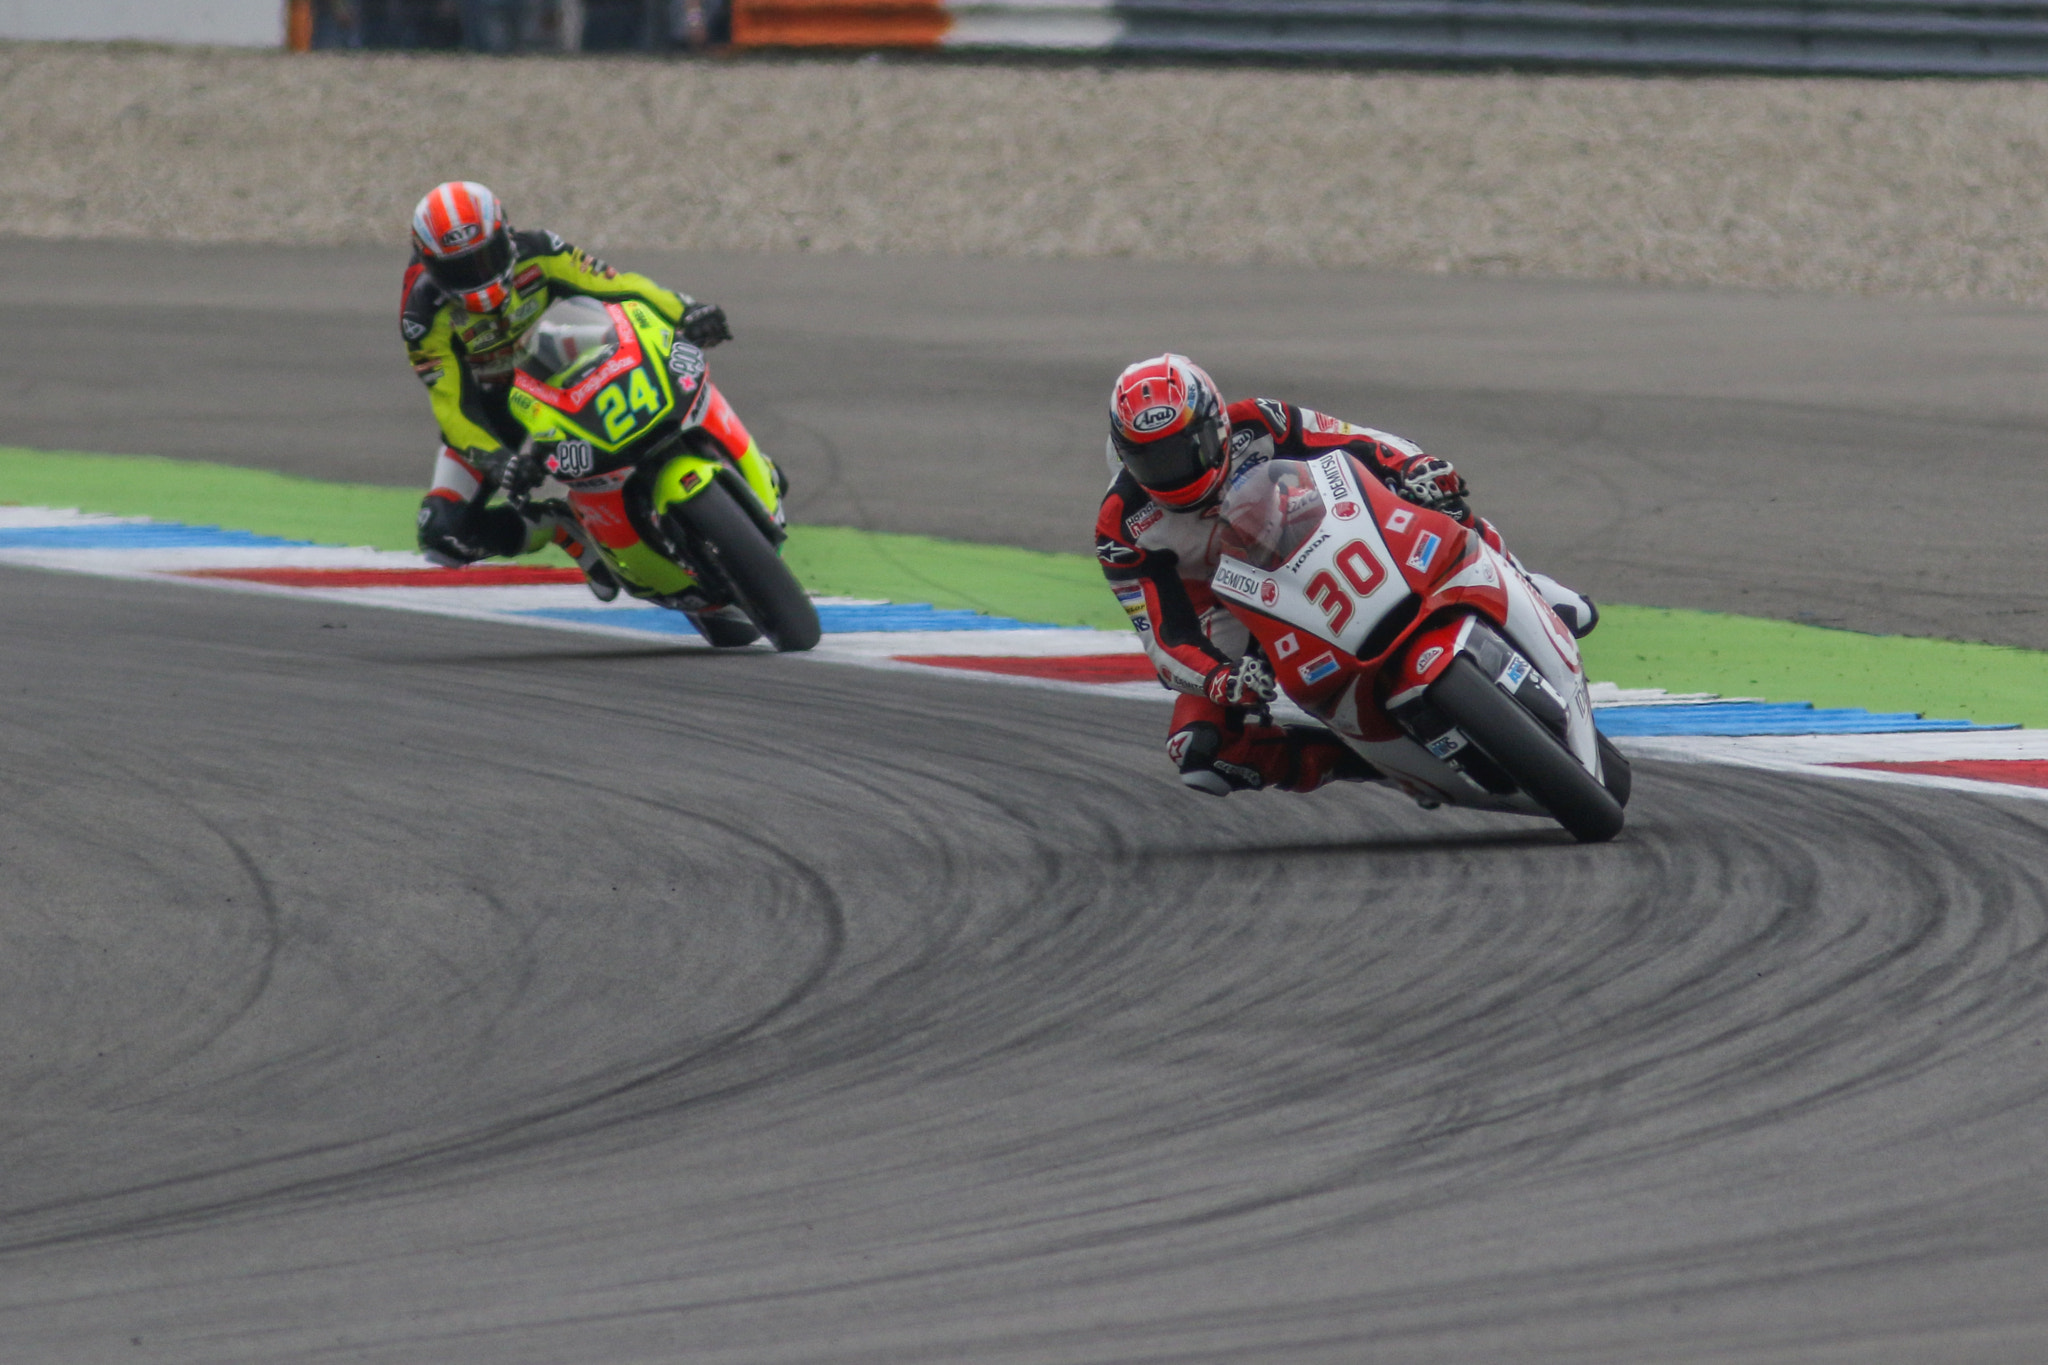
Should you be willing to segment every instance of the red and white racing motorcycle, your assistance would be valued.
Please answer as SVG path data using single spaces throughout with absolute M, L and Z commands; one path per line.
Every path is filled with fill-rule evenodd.
M 1227 492 L 1220 511 L 1223 556 L 1210 581 L 1215 596 L 1248 627 L 1286 695 L 1325 724 L 1402 789 L 1426 805 L 1445 804 L 1552 817 L 1581 841 L 1605 841 L 1620 833 L 1630 780 L 1627 762 L 1596 729 L 1576 641 L 1514 563 L 1455 518 L 1402 501 L 1349 456 L 1337 451 L 1311 462 L 1272 460 L 1241 472 Z

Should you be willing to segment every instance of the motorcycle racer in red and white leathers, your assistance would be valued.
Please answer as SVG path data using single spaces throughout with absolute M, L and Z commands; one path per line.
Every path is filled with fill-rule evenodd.
M 425 385 L 442 436 L 433 481 L 418 514 L 418 546 L 428 558 L 450 567 L 493 556 L 513 557 L 543 547 L 551 535 L 583 566 L 600 598 L 615 596 L 620 587 L 598 556 L 576 540 L 565 526 L 531 522 L 509 506 L 488 503 L 492 492 L 511 483 L 538 482 L 538 471 L 519 467 L 516 455 L 525 436 L 507 410 L 516 345 L 554 300 L 575 295 L 607 301 L 638 300 L 657 312 L 694 346 L 709 347 L 732 337 L 722 309 L 663 287 L 643 275 L 615 270 L 547 231 L 514 231 L 493 191 L 476 182 L 450 181 L 436 187 L 417 204 L 412 223 L 413 255 L 405 274 L 400 327 L 414 370 Z M 736 459 L 757 447 L 715 389 L 712 406 L 719 415 L 717 436 Z
M 1208 583 L 1221 555 L 1218 513 L 1223 491 L 1240 472 L 1275 458 L 1309 460 L 1338 449 L 1355 457 L 1401 498 L 1455 517 L 1478 531 L 1491 547 L 1508 554 L 1496 529 L 1466 506 L 1467 484 L 1451 465 L 1402 438 L 1264 397 L 1225 404 L 1212 379 L 1186 357 L 1169 353 L 1127 367 L 1112 390 L 1108 458 L 1115 477 L 1099 508 L 1095 542 L 1101 566 L 1166 687 L 1178 693 L 1166 751 L 1189 788 L 1219 796 L 1251 788 L 1309 792 L 1329 782 L 1374 780 L 1372 766 L 1320 725 L 1271 725 L 1262 710 L 1279 692 L 1270 665 L 1250 649 L 1250 632 L 1213 597 Z M 1541 574 L 1528 577 L 1574 635 L 1587 635 L 1598 619 L 1592 602 Z

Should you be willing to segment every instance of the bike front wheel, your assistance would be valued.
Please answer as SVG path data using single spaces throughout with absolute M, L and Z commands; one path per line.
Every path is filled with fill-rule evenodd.
M 1621 802 L 1566 750 L 1557 737 L 1489 679 L 1469 657 L 1459 656 L 1430 688 L 1430 701 L 1525 792 L 1580 842 L 1604 842 L 1617 836 L 1624 824 Z
M 706 566 L 731 589 L 739 605 L 779 652 L 811 650 L 820 640 L 821 627 L 814 604 L 759 528 L 725 489 L 714 482 L 690 499 L 670 508 L 667 516 L 691 552 L 710 562 Z

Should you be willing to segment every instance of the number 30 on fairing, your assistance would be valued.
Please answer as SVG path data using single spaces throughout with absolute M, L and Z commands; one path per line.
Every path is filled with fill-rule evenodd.
M 1368 597 L 1384 582 L 1385 571 L 1378 559 L 1362 541 L 1353 541 L 1338 550 L 1332 558 L 1354 591 L 1361 597 Z M 1312 577 L 1304 592 L 1309 600 L 1325 613 L 1332 632 L 1341 632 L 1353 615 L 1354 605 L 1334 574 L 1324 569 Z

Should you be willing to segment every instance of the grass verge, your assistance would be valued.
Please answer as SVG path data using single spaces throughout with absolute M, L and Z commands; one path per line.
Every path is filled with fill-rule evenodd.
M 1881 711 L 1909 711 L 1988 723 L 2018 722 L 2031 727 L 2048 726 L 2048 653 L 1998 646 L 1912 637 L 1871 635 L 1765 619 L 1706 612 L 1616 605 L 1602 607 L 1601 627 L 1582 644 L 1589 675 L 1623 685 L 1809 701 L 1821 706 L 1860 706 Z
M 2048 725 L 2048 653 L 1911 637 L 1867 635 L 1772 620 L 1694 611 L 1611 605 L 1584 650 L 1591 675 L 1621 684 L 1925 713 L 1985 721 Z M 410 550 L 419 490 L 324 482 L 271 472 L 183 460 L 0 448 L 0 500 L 211 525 L 326 543 Z M 834 527 L 795 527 L 785 557 L 812 592 L 971 609 L 1028 620 L 1121 629 L 1125 622 L 1091 558 Z

